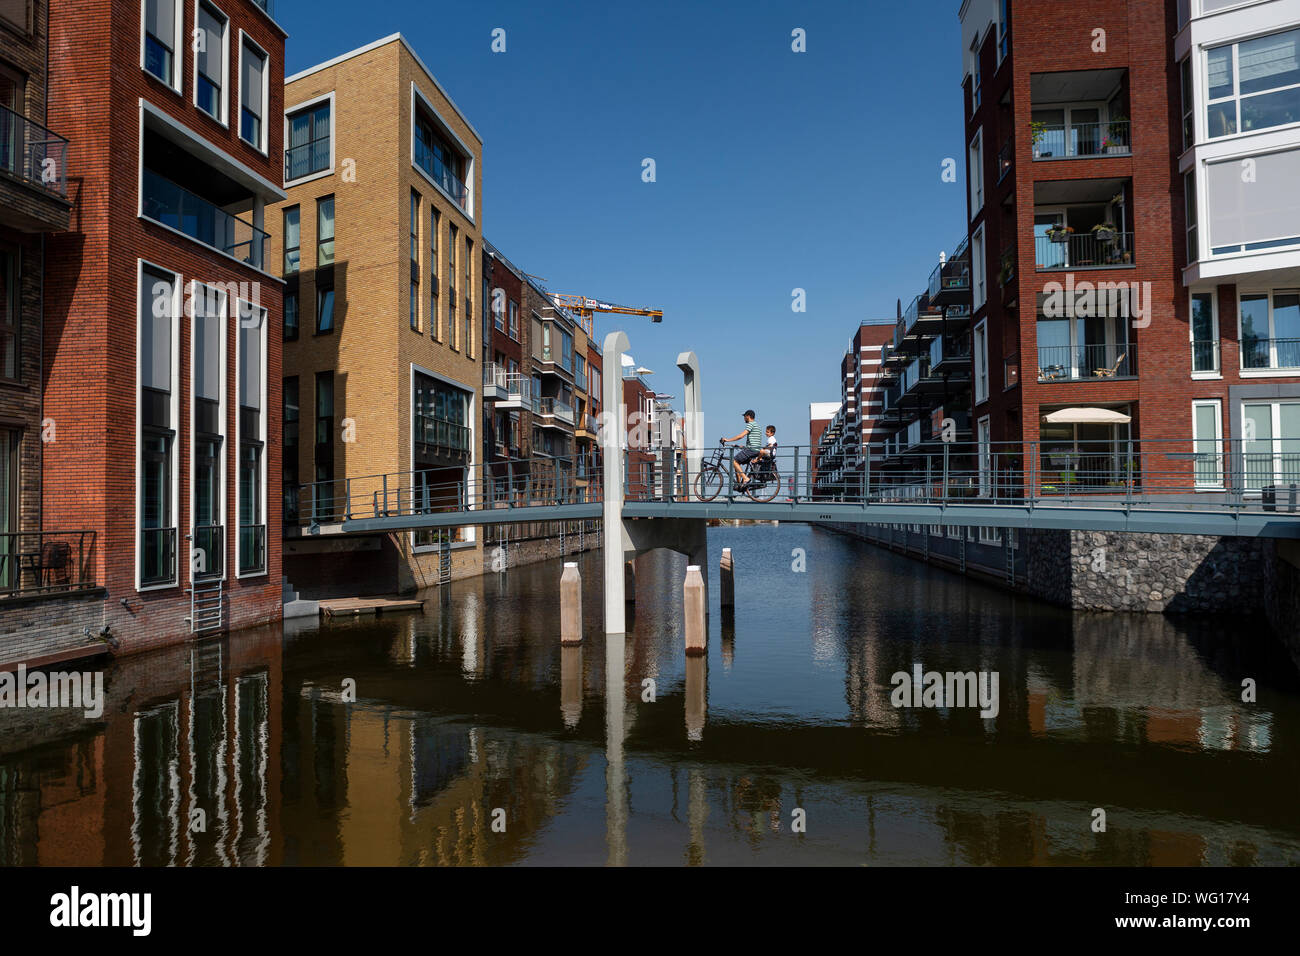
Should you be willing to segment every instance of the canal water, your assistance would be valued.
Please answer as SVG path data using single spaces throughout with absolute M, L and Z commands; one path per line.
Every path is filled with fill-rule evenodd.
M 712 574 L 708 656 L 686 659 L 681 626 L 684 558 L 661 551 L 639 562 L 639 598 L 624 643 L 608 646 L 601 632 L 600 554 L 583 555 L 585 643 L 578 649 L 559 646 L 558 560 L 520 568 L 430 592 L 424 614 L 260 630 L 120 660 L 107 669 L 104 713 L 93 720 L 73 711 L 0 710 L 0 864 L 220 865 L 801 864 L 1300 865 L 1300 817 L 1295 810 L 1300 693 L 1293 664 L 1248 612 L 1228 620 L 1072 613 L 1050 608 L 822 529 L 784 525 L 710 529 L 710 563 L 729 545 L 737 562 L 735 615 L 719 612 L 717 573 Z M 892 676 L 921 671 L 997 673 L 997 715 L 985 718 L 976 707 L 894 707 Z M 1255 680 L 1255 702 L 1241 701 L 1246 678 Z

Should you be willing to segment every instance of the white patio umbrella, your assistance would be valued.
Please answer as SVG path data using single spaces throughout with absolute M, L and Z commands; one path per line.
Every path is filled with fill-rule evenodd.
M 1131 422 L 1131 416 L 1110 409 L 1095 407 L 1067 407 L 1044 415 L 1044 421 L 1055 424 L 1122 424 Z

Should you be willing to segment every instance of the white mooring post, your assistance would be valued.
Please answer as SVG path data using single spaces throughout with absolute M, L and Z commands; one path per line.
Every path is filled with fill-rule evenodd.
M 705 654 L 707 629 L 706 618 L 706 609 L 707 597 L 700 566 L 691 564 L 687 569 L 684 585 L 683 603 L 685 618 L 685 651 L 688 656 L 701 655 Z
M 581 576 L 576 562 L 565 562 L 560 583 L 561 617 L 561 645 L 570 645 L 582 643 Z
M 627 335 L 621 331 L 614 331 L 605 336 L 603 352 L 605 367 L 611 371 L 602 378 L 602 395 L 604 426 L 601 431 L 603 459 L 603 579 L 605 603 L 604 620 L 606 635 L 625 634 L 626 620 L 624 570 L 624 538 L 622 520 L 624 493 L 624 467 L 622 441 L 625 429 L 625 410 L 623 402 L 621 369 L 622 355 L 631 348 Z
M 720 560 L 720 606 L 724 608 L 734 608 L 735 604 L 734 593 L 734 567 L 731 547 L 723 548 Z

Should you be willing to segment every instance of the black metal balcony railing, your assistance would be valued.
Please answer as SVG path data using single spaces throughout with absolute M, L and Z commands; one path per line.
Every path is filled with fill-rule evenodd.
M 1041 271 L 1097 267 L 1121 267 L 1131 265 L 1134 260 L 1134 234 L 1130 232 L 1113 232 L 1106 239 L 1092 232 L 1080 233 L 1055 232 L 1035 237 L 1036 268 Z
M 467 207 L 468 191 L 464 183 L 450 171 L 427 145 L 416 139 L 414 148 L 416 164 L 463 208 Z
M 93 567 L 96 532 L 92 530 L 12 533 L 0 534 L 0 598 L 71 590 L 94 586 Z
M 140 540 L 140 565 L 142 586 L 174 583 L 176 579 L 176 529 L 172 528 L 142 529 Z
M 220 525 L 202 525 L 194 527 L 191 540 L 191 567 L 194 578 L 219 577 L 223 574 L 224 542 L 224 527 Z
M 330 166 L 331 140 L 328 135 L 313 141 L 289 148 L 285 150 L 285 164 L 284 177 L 287 182 L 327 170 Z
M 1038 136 L 1034 144 L 1034 160 L 1064 158 L 1082 158 L 1109 155 L 1127 155 L 1131 153 L 1130 142 L 1130 124 L 1126 121 L 1114 121 L 1107 123 L 1078 123 L 1066 125 L 1052 124 L 1036 127 Z
M 239 569 L 241 573 L 256 573 L 266 570 L 266 525 L 241 525 L 239 529 Z
M 1127 378 L 1136 375 L 1136 346 L 1132 343 L 1072 346 L 1046 346 L 1038 348 L 1038 378 L 1040 382 L 1089 380 L 1111 378 Z
M 1300 338 L 1242 338 L 1241 345 L 1242 365 L 1243 369 L 1289 369 L 1300 368 Z
M 44 127 L 5 107 L 0 107 L 0 170 L 51 193 L 65 197 L 67 192 L 66 171 L 68 141 Z
M 468 454 L 470 450 L 470 430 L 468 426 L 425 415 L 416 415 L 415 420 L 415 438 L 417 442 L 434 448 L 461 454 Z
M 1215 340 L 1196 340 L 1191 343 L 1192 355 L 1192 372 L 1217 372 L 1219 368 L 1219 342 Z
M 243 262 L 261 268 L 266 259 L 269 234 L 238 217 L 209 202 L 151 170 L 145 169 L 142 174 L 142 210 L 144 215 Z

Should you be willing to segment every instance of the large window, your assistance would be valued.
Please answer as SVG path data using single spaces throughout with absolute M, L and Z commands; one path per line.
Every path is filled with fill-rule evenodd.
M 297 339 L 299 335 L 299 293 L 295 291 L 285 291 L 284 296 L 283 308 L 284 314 L 284 323 L 283 336 L 285 341 L 292 341 Z
M 334 290 L 332 285 L 327 286 L 321 285 L 318 281 L 316 299 L 316 334 L 328 333 L 334 331 Z
M 1195 127 L 1194 123 L 1195 107 L 1195 100 L 1193 80 L 1192 59 L 1189 57 L 1180 63 L 1180 82 L 1183 120 L 1182 139 L 1183 150 L 1191 148 L 1195 143 Z
M 414 122 L 413 152 L 415 165 L 422 171 L 463 209 L 468 209 L 468 190 L 465 184 L 468 163 L 466 158 L 436 121 L 429 114 L 422 104 L 417 100 Z
M 508 303 L 508 334 L 512 339 L 519 340 L 519 303 L 511 299 Z
M 181 85 L 176 53 L 180 42 L 181 0 L 145 0 L 144 19 L 144 68 L 151 74 L 178 91 Z
M 465 269 L 464 308 L 463 320 L 464 324 L 464 332 L 462 346 L 467 355 L 471 354 L 473 339 L 472 335 L 474 316 L 472 300 L 473 276 L 474 245 L 472 240 L 466 235 L 464 265 Z
M 290 112 L 287 117 L 287 136 L 285 166 L 285 181 L 295 180 L 329 170 L 332 165 L 332 150 L 331 101 L 327 99 Z
M 972 236 L 971 242 L 972 288 L 972 312 L 977 311 L 984 305 L 986 296 L 986 275 L 987 269 L 984 250 L 984 233 L 982 225 Z
M 412 190 L 410 196 L 409 237 L 410 266 L 409 319 L 410 329 L 420 331 L 420 276 L 421 272 L 420 261 L 421 246 L 419 236 L 419 227 L 421 220 L 421 205 L 419 191 Z
M 456 262 L 457 248 L 459 241 L 459 231 L 455 223 L 449 223 L 448 262 L 448 343 L 451 348 L 457 348 L 457 316 L 456 285 L 457 269 Z
M 239 571 L 242 575 L 266 572 L 266 540 L 264 459 L 266 439 L 265 388 L 266 310 L 242 302 L 240 306 L 238 399 L 239 417 L 238 508 L 239 512 Z
M 1196 191 L 1197 185 L 1194 171 L 1190 171 L 1184 175 L 1184 188 L 1186 227 L 1187 257 L 1188 265 L 1199 260 L 1199 234 L 1197 216 L 1198 204 Z
M 334 263 L 335 243 L 335 199 L 332 195 L 318 200 L 317 251 L 317 268 Z
M 430 329 L 431 337 L 437 341 L 440 337 L 439 327 L 440 315 L 438 306 L 439 302 L 438 259 L 438 248 L 440 224 L 440 215 L 434 203 L 430 202 L 429 245 L 429 264 L 431 278 L 430 313 Z
M 314 478 L 316 485 L 313 498 L 314 517 L 328 518 L 333 516 L 332 504 L 334 497 L 332 485 L 334 478 L 334 425 L 335 403 L 333 371 L 317 372 L 315 379 L 315 413 Z
M 1190 317 L 1190 329 L 1192 353 L 1192 373 L 1212 374 L 1219 372 L 1219 336 L 1216 305 L 1214 292 L 1191 294 Z
M 1275 290 L 1270 292 L 1242 292 L 1240 296 L 1240 330 L 1241 366 L 1243 370 L 1260 369 L 1300 369 L 1300 290 Z
M 19 542 L 16 536 L 18 531 L 18 498 L 20 486 L 20 453 L 21 431 L 0 426 L 0 591 L 15 589 L 20 586 L 20 569 L 18 564 Z
M 140 313 L 138 330 L 139 346 L 141 457 L 139 464 L 140 497 L 138 518 L 141 531 L 138 569 L 141 586 L 174 584 L 177 579 L 176 553 L 175 456 L 174 348 L 180 311 L 178 276 L 150 266 L 143 266 L 141 273 Z
M 16 251 L 0 248 L 0 379 L 16 380 L 21 378 L 21 307 L 19 258 Z
M 1300 402 L 1283 401 L 1279 402 L 1242 402 L 1242 455 L 1246 489 L 1254 491 L 1273 484 L 1300 482 Z
M 989 394 L 987 332 L 986 321 L 981 321 L 974 329 L 973 349 L 974 371 L 975 379 L 974 383 L 975 401 L 979 403 L 986 401 Z
M 983 207 L 983 193 L 984 175 L 982 155 L 982 135 L 978 130 L 975 137 L 971 142 L 969 149 L 970 216 L 972 220 Z
M 300 207 L 295 205 L 284 210 L 284 271 L 286 275 L 298 272 L 300 267 Z
M 265 121 L 267 106 L 267 54 L 245 36 L 241 44 L 241 86 L 240 95 L 241 111 L 240 134 L 245 141 L 262 151 L 266 152 L 266 136 Z
M 226 123 L 225 87 L 228 20 L 222 12 L 205 0 L 200 0 L 197 6 L 194 44 L 195 50 L 195 104 L 221 123 Z
M 1195 482 L 1197 488 L 1221 488 L 1223 484 L 1223 450 L 1221 438 L 1221 406 L 1219 400 L 1201 400 L 1193 402 L 1193 443 Z
M 1202 218 L 1209 231 L 1208 243 L 1212 256 L 1300 245 L 1300 190 L 1293 185 L 1300 181 L 1300 149 L 1292 148 L 1275 152 L 1211 163 L 1205 167 L 1205 190 L 1209 212 Z
M 1246 40 L 1207 51 L 1207 119 L 1208 135 L 1213 138 L 1300 122 L 1300 29 Z
M 225 333 L 226 297 L 220 290 L 196 284 L 193 289 L 192 344 L 193 438 L 193 489 L 190 564 L 193 577 L 218 576 L 223 575 L 224 523 L 222 466 L 224 438 L 224 415 L 221 407 L 222 349 Z
M 299 519 L 299 448 L 300 406 L 299 377 L 293 376 L 283 379 L 282 456 L 283 519 L 286 524 L 297 524 Z

